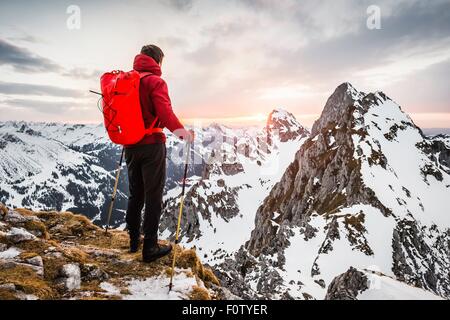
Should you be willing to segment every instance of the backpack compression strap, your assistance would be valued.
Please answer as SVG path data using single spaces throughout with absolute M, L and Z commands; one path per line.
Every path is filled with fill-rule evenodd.
M 163 132 L 163 128 L 161 128 L 155 127 L 155 126 L 159 119 L 157 118 L 159 117 L 155 117 L 155 118 L 150 127 L 145 130 L 146 135 L 150 135 L 156 133 L 161 133 Z
M 147 135 L 151 135 L 155 133 L 161 133 L 163 132 L 163 128 L 161 128 L 155 127 L 158 121 L 159 120 L 157 116 L 156 116 L 154 120 L 151 124 L 150 127 L 145 130 L 145 134 Z M 139 74 L 141 79 L 147 76 L 152 75 L 152 73 L 148 72 L 140 72 Z

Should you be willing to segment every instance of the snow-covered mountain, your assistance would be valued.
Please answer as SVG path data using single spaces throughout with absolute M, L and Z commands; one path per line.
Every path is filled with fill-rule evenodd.
M 106 211 L 110 200 L 115 171 L 121 150 L 109 141 L 102 125 L 44 123 L 10 122 L 0 122 L 0 201 L 12 207 L 22 207 L 45 210 L 68 210 L 82 213 L 100 225 L 104 223 Z M 197 140 L 194 145 L 188 173 L 190 185 L 194 184 L 203 177 L 222 175 L 232 176 L 243 171 L 243 161 L 247 160 L 259 165 L 273 157 L 270 153 L 278 147 L 278 141 L 285 141 L 288 146 L 295 136 L 302 135 L 306 131 L 288 112 L 281 110 L 274 110 L 269 119 L 274 119 L 268 124 L 274 127 L 233 129 L 217 124 L 202 128 L 195 128 Z M 167 198 L 171 199 L 179 194 L 179 186 L 183 171 L 183 146 L 176 137 L 168 132 L 167 150 L 168 158 L 167 183 L 166 188 Z M 127 173 L 124 169 L 120 177 L 112 223 L 113 227 L 123 225 L 128 193 Z M 291 158 L 299 145 L 294 145 L 288 158 Z M 268 140 L 272 136 L 277 136 L 275 143 Z M 283 172 L 285 165 L 279 167 L 277 172 Z M 289 132 L 291 125 L 295 132 Z
M 111 172 L 115 166 L 115 162 L 120 151 L 108 143 L 101 126 L 85 125 L 74 125 L 49 123 L 2 122 L 0 126 L 0 177 L 1 181 L 0 194 L 0 200 L 10 206 L 25 207 L 40 209 L 72 210 L 84 213 L 93 220 L 98 220 L 110 196 L 111 184 L 113 177 Z M 119 207 L 125 206 L 124 180 L 122 176 L 117 202 Z
M 274 186 L 256 213 L 255 226 L 248 241 L 233 257 L 215 268 L 223 270 L 222 281 L 242 295 L 248 297 L 316 299 L 345 296 L 347 291 L 355 291 L 352 298 L 358 298 L 360 293 L 369 292 L 366 297 L 383 297 L 383 284 L 393 290 L 384 298 L 397 294 L 399 298 L 420 297 L 425 290 L 443 298 L 450 298 L 450 228 L 450 214 L 447 198 L 450 194 L 449 151 L 448 137 L 427 138 L 395 102 L 381 92 L 364 94 L 346 83 L 338 87 L 328 100 L 320 117 L 314 124 L 310 137 L 304 142 L 279 182 Z M 368 273 L 373 279 L 367 282 Z
M 192 184 L 187 192 L 182 222 L 182 243 L 195 245 L 202 256 L 203 261 L 214 265 L 233 255 L 249 237 L 254 224 L 255 214 L 258 207 L 274 185 L 280 178 L 285 169 L 293 158 L 296 151 L 308 137 L 309 133 L 296 119 L 293 115 L 283 110 L 274 110 L 268 118 L 266 127 L 261 130 L 247 130 L 236 136 L 236 131 L 217 126 L 212 127 L 215 132 L 207 132 L 214 135 L 217 143 L 206 158 L 206 164 L 201 179 Z M 160 229 L 165 237 L 173 236 L 176 226 L 179 201 L 179 190 L 173 189 L 168 195 Z

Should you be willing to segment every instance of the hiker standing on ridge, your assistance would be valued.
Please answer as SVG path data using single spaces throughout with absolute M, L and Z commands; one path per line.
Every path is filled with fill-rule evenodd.
M 166 148 L 165 144 L 166 138 L 163 132 L 159 131 L 146 136 L 135 145 L 125 145 L 125 157 L 128 170 L 129 184 L 129 197 L 126 215 L 126 223 L 130 238 L 130 252 L 138 252 L 140 244 L 141 213 L 145 204 L 143 224 L 144 243 L 142 253 L 144 262 L 151 262 L 170 253 L 172 249 L 172 245 L 162 245 L 158 243 L 158 230 L 163 203 L 163 192 L 166 175 Z M 151 73 L 140 79 L 139 96 L 145 127 L 150 127 L 157 116 L 156 128 L 167 128 L 181 139 L 189 143 L 193 142 L 194 136 L 193 131 L 187 131 L 173 112 L 166 82 L 161 77 L 161 67 L 164 55 L 161 49 L 154 45 L 145 45 L 134 60 L 133 69 L 140 73 Z

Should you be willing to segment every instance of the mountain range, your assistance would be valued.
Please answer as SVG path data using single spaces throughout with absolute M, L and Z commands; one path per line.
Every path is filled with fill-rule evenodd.
M 397 103 L 381 92 L 365 93 L 358 91 L 350 83 L 343 83 L 330 96 L 321 115 L 310 131 L 299 123 L 291 113 L 278 109 L 271 112 L 264 127 L 234 129 L 218 124 L 196 129 L 196 139 L 191 157 L 195 164 L 190 166 L 186 199 L 181 228 L 182 245 L 194 247 L 203 262 L 211 266 L 223 285 L 237 296 L 253 299 L 359 299 L 402 298 L 422 299 L 450 297 L 450 213 L 445 199 L 450 193 L 450 135 L 426 136 Z M 47 123 L 1 122 L 0 127 L 0 201 L 11 207 L 24 207 L 39 210 L 66 210 L 84 214 L 98 225 L 103 226 L 120 149 L 109 142 L 101 125 L 78 125 Z M 168 134 L 168 172 L 163 214 L 160 227 L 161 237 L 172 239 L 175 231 L 182 172 L 182 145 L 173 135 Z M 123 228 L 127 196 L 127 177 L 124 169 L 112 221 L 114 226 Z

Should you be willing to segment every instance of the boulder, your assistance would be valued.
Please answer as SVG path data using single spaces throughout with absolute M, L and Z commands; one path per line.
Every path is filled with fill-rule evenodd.
M 362 272 L 352 267 L 350 267 L 348 271 L 334 278 L 329 287 L 326 295 L 325 300 L 357 300 L 358 294 L 365 290 L 369 289 L 369 284 L 367 276 Z
M 41 256 L 36 256 L 25 260 L 26 263 L 34 266 L 43 268 L 44 267 L 43 260 Z
M 81 285 L 81 275 L 80 268 L 78 264 L 70 263 L 72 264 L 67 264 L 62 267 L 60 271 L 61 276 L 58 280 L 58 281 L 66 290 L 71 291 L 77 289 L 79 289 Z
M 29 241 L 34 240 L 37 238 L 35 236 L 26 230 L 22 228 L 20 228 L 12 227 L 8 233 L 6 233 L 6 237 L 8 241 L 10 241 L 14 243 L 19 243 L 25 241 Z
M 109 279 L 109 275 L 103 270 L 94 264 L 83 264 L 80 269 L 81 271 L 81 277 L 83 281 L 91 281 L 95 280 L 104 281 L 108 279 Z

